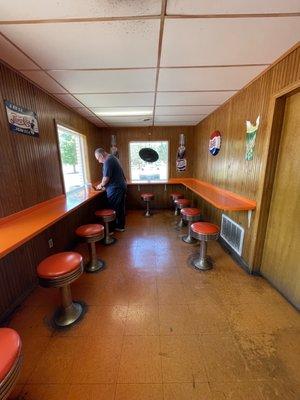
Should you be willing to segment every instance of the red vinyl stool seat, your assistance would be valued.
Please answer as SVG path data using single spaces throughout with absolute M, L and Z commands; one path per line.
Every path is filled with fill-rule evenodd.
M 185 196 L 180 192 L 172 192 L 170 195 L 170 197 L 172 201 L 175 206 L 175 215 L 179 215 L 179 210 L 176 206 L 174 202 L 179 199 L 183 198 Z
M 105 262 L 97 258 L 96 247 L 95 243 L 103 239 L 104 237 L 104 226 L 100 224 L 88 224 L 80 226 L 76 229 L 75 233 L 80 237 L 87 243 L 89 248 L 90 260 L 86 266 L 85 269 L 86 272 L 97 272 L 105 267 Z
M 201 214 L 201 213 L 200 209 L 196 208 L 183 208 L 182 210 L 181 208 L 181 213 L 182 219 L 188 223 L 188 235 L 182 237 L 182 240 L 187 243 L 191 244 L 195 242 L 196 240 L 191 235 L 191 227 L 192 223 L 193 223 L 200 220 Z
M 37 274 L 39 278 L 39 284 L 44 287 L 55 287 L 59 288 L 61 295 L 61 306 L 55 313 L 53 319 L 55 326 L 60 327 L 65 327 L 75 323 L 82 316 L 84 311 L 81 303 L 77 302 L 73 302 L 71 294 L 70 284 L 80 277 L 83 271 L 83 264 L 82 257 L 79 253 L 73 252 L 61 252 L 48 257 L 39 264 L 37 268 Z
M 0 328 L 0 399 L 2 400 L 7 399 L 12 390 L 15 383 L 19 375 L 22 363 L 22 346 L 20 337 L 16 331 L 12 329 L 8 328 Z
M 111 209 L 102 209 L 96 211 L 95 214 L 98 217 L 103 221 L 105 227 L 105 231 L 104 244 L 106 245 L 110 245 L 116 242 L 116 238 L 113 237 L 110 233 L 109 226 L 109 222 L 115 221 L 116 217 L 116 211 Z
M 175 215 L 181 215 L 181 217 L 179 221 L 176 226 L 177 229 L 183 228 L 186 224 L 186 223 L 183 219 L 181 213 L 180 214 L 181 209 L 185 208 L 189 208 L 191 205 L 191 201 L 188 199 L 183 198 L 179 198 L 174 201 L 176 209 L 175 210 Z
M 217 225 L 206 222 L 196 222 L 191 225 L 191 236 L 196 239 L 200 241 L 200 251 L 199 256 L 192 261 L 192 265 L 197 268 L 201 270 L 206 270 L 212 268 L 212 261 L 207 255 L 207 242 L 210 240 L 217 240 L 219 236 L 220 229 Z
M 145 217 L 149 217 L 151 216 L 150 205 L 150 201 L 154 199 L 154 194 L 152 193 L 142 193 L 141 195 L 141 199 L 146 202 L 146 211 L 144 215 Z

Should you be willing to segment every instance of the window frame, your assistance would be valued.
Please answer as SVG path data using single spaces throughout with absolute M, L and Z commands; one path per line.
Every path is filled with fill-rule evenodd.
M 57 143 L 57 148 L 59 156 L 60 169 L 62 185 L 63 190 L 63 194 L 66 195 L 73 193 L 87 187 L 90 182 L 90 176 L 88 156 L 87 150 L 87 139 L 85 135 L 78 131 L 73 127 L 67 125 L 54 120 L 55 124 L 56 135 Z M 69 191 L 66 190 L 65 177 L 64 177 L 62 156 L 60 148 L 59 133 L 59 127 L 71 132 L 75 135 L 79 136 L 80 144 L 80 156 L 82 161 L 83 177 L 84 182 L 82 186 L 73 189 Z
M 133 180 L 132 178 L 131 163 L 131 156 L 130 147 L 131 143 L 145 143 L 146 148 L 148 143 L 150 148 L 151 147 L 151 143 L 159 143 L 163 142 L 167 143 L 168 148 L 167 153 L 168 157 L 167 164 L 167 177 L 168 178 L 155 181 L 151 180 L 147 181 L 148 182 L 164 182 L 164 181 L 169 179 L 170 177 L 170 140 L 166 139 L 167 140 L 132 140 L 128 142 L 128 167 L 129 171 L 130 181 L 135 182 L 143 182 L 146 180 Z

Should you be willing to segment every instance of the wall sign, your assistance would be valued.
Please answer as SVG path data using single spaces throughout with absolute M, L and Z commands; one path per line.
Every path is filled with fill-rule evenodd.
M 10 129 L 14 133 L 19 133 L 24 134 L 35 137 L 39 137 L 39 132 L 38 128 L 37 115 L 36 113 L 20 106 L 16 105 L 6 99 L 5 102 L 6 111 Z
M 176 169 L 178 172 L 182 172 L 186 170 L 187 165 L 186 154 L 185 142 L 185 138 L 184 134 L 180 134 L 179 142 L 179 146 L 177 151 L 176 164 Z
M 211 133 L 209 144 L 209 152 L 214 156 L 215 156 L 219 153 L 221 146 L 221 134 L 219 131 L 215 131 Z
M 119 155 L 117 146 L 116 137 L 115 135 L 111 135 L 111 146 L 110 151 L 111 149 L 111 154 L 118 158 L 119 158 Z
M 245 160 L 253 160 L 256 137 L 260 122 L 260 116 L 258 116 L 255 125 L 251 125 L 253 124 L 249 121 L 246 121 L 246 147 Z

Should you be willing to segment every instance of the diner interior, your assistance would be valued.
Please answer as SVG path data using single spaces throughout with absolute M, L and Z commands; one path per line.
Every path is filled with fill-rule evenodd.
M 0 1 L 0 400 L 300 400 L 300 173 L 300 0 L 68 0 L 64 1 L 36 0 Z

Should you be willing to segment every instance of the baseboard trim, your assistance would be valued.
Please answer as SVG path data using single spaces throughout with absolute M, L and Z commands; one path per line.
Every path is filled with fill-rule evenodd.
M 225 241 L 222 237 L 219 237 L 218 241 L 226 253 L 228 253 L 237 264 L 246 272 L 250 275 L 260 275 L 260 274 L 254 271 L 251 271 L 251 269 L 244 259 L 235 252 Z

